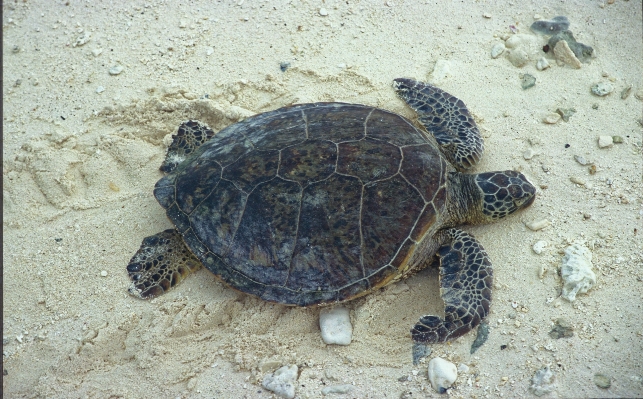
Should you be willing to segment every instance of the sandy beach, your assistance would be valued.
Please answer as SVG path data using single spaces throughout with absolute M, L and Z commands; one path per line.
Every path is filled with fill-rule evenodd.
M 554 384 L 544 398 L 643 397 L 643 134 L 643 21 L 641 0 L 505 2 L 475 1 L 313 1 L 283 0 L 189 1 L 3 1 L 3 398 L 278 398 L 261 386 L 264 377 L 284 365 L 298 365 L 295 398 L 438 398 L 427 377 L 428 360 L 439 355 L 461 368 L 448 396 L 456 398 L 534 397 L 531 377 L 546 366 L 555 374 Z M 171 134 L 187 119 L 200 119 L 216 131 L 249 116 L 299 102 L 340 101 L 380 107 L 413 119 L 414 113 L 396 96 L 391 82 L 401 76 L 431 83 L 465 101 L 484 137 L 486 152 L 476 172 L 511 169 L 524 172 L 539 190 L 533 206 L 495 224 L 462 227 L 484 244 L 494 266 L 494 290 L 487 342 L 471 355 L 475 331 L 447 344 L 432 345 L 432 354 L 414 366 L 410 329 L 421 315 L 443 313 L 437 270 L 428 268 L 406 280 L 345 304 L 350 311 L 353 340 L 349 346 L 327 345 L 320 339 L 319 308 L 293 308 L 266 302 L 228 288 L 203 268 L 166 294 L 147 302 L 130 296 L 126 265 L 145 237 L 173 226 L 152 194 Z M 532 22 L 565 15 L 576 40 L 594 48 L 594 55 L 578 69 L 543 51 L 549 37 L 529 30 Z M 575 243 L 590 249 L 597 285 L 571 302 L 562 298 L 560 268 L 565 248 Z M 561 317 L 573 327 L 573 336 L 555 339 L 549 333 Z M 324 387 L 351 385 L 348 393 L 322 395 Z M 591 92 L 596 83 L 613 90 L 602 97 Z M 525 73 L 535 77 L 535 86 L 524 89 Z M 490 50 L 501 43 L 505 51 L 493 59 Z M 549 68 L 537 69 L 540 58 L 547 60 Z M 534 221 L 547 226 L 532 231 Z

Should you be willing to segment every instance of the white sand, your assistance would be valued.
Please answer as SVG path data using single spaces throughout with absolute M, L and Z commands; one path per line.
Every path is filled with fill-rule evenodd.
M 259 384 L 265 374 L 291 362 L 299 366 L 298 397 L 319 398 L 324 387 L 349 383 L 355 386 L 347 397 L 397 398 L 406 391 L 414 397 L 437 396 L 428 383 L 425 364 L 412 366 L 410 328 L 421 314 L 441 312 L 436 271 L 429 270 L 372 295 L 348 303 L 354 328 L 350 346 L 324 346 L 318 327 L 319 309 L 297 309 L 266 303 L 222 286 L 204 269 L 167 294 L 150 302 L 129 297 L 126 265 L 144 237 L 172 226 L 151 194 L 165 150 L 163 141 L 185 118 L 199 118 L 218 130 L 242 117 L 296 102 L 340 100 L 374 105 L 414 116 L 394 94 L 391 80 L 401 76 L 430 81 L 462 99 L 476 117 L 486 140 L 486 155 L 477 170 L 516 169 L 525 172 L 541 189 L 533 207 L 495 225 L 466 228 L 481 240 L 493 260 L 496 280 L 489 341 L 473 355 L 469 354 L 474 332 L 446 345 L 435 345 L 433 354 L 469 366 L 469 372 L 459 376 L 451 395 L 458 397 L 526 397 L 533 373 L 548 364 L 556 374 L 556 390 L 550 397 L 643 397 L 643 293 L 641 125 L 643 61 L 641 0 L 617 0 L 612 4 L 582 1 L 496 2 L 328 1 L 121 2 L 113 7 L 98 1 L 3 1 L 3 339 L 3 397 L 95 398 L 271 397 Z M 535 13 L 547 18 L 565 14 L 578 41 L 595 47 L 597 57 L 578 71 L 550 60 L 551 68 L 539 73 L 535 58 L 520 70 L 503 58 L 490 59 L 490 48 L 514 25 L 527 36 Z M 563 249 L 573 241 L 591 247 L 599 284 L 572 304 L 558 298 L 562 285 L 557 273 Z M 549 337 L 552 321 L 562 316 L 576 328 L 573 338 L 554 340 Z M 559 107 L 577 109 L 568 123 L 545 125 L 541 119 Z M 590 94 L 590 86 L 600 81 L 610 81 L 617 90 L 603 99 Z M 597 147 L 598 135 L 622 135 L 624 142 L 603 150 Z M 593 382 L 595 372 L 612 377 L 611 389 L 601 390 Z M 520 87 L 520 73 L 536 75 L 536 86 L 526 91 Z M 524 222 L 551 220 L 551 226 L 536 232 L 526 229 Z M 430 73 L 439 60 L 446 61 L 450 72 L 441 78 Z M 574 160 L 574 155 L 581 155 L 598 167 L 594 175 Z M 550 242 L 540 256 L 530 250 L 538 239 Z M 125 68 L 117 77 L 107 72 L 118 64 Z M 73 46 L 85 33 L 91 35 L 86 45 Z M 622 101 L 619 93 L 632 84 L 630 97 Z M 584 187 L 570 182 L 572 176 L 588 182 Z M 292 66 L 283 74 L 278 66 L 287 60 Z M 521 155 L 530 148 L 536 155 L 528 161 Z M 546 39 L 535 37 L 536 53 Z M 318 14 L 322 5 L 329 15 Z

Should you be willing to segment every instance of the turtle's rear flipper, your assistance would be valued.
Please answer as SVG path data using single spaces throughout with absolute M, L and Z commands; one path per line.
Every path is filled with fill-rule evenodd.
M 455 229 L 450 229 L 443 232 L 442 246 L 437 253 L 440 263 L 440 293 L 445 305 L 445 320 L 429 315 L 421 317 L 419 321 L 411 331 L 413 340 L 417 343 L 432 343 L 445 342 L 461 336 L 476 327 L 489 314 L 493 278 L 492 267 L 486 252 L 479 242 L 471 234 Z
M 394 79 L 394 86 L 399 97 L 403 99 L 408 105 L 416 111 L 419 121 L 436 140 L 440 146 L 443 154 L 458 170 L 463 171 L 470 169 L 479 161 L 484 151 L 483 140 L 475 122 L 465 105 L 461 100 L 438 88 L 428 84 L 404 78 Z
M 205 125 L 199 122 L 190 120 L 181 124 L 176 135 L 172 136 L 173 140 L 172 144 L 168 147 L 166 157 L 160 168 L 161 172 L 169 173 L 175 169 L 177 165 L 184 161 L 194 150 L 207 141 L 214 135 L 214 132 Z
M 155 235 L 147 237 L 143 241 L 140 248 L 130 261 L 127 268 L 132 283 L 129 289 L 131 295 L 144 299 L 149 299 L 162 294 L 179 283 L 187 276 L 200 268 L 201 264 L 186 246 L 180 234 L 175 229 L 169 229 Z

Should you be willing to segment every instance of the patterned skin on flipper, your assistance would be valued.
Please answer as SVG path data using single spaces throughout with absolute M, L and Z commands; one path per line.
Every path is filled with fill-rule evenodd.
M 483 140 L 475 122 L 465 105 L 461 100 L 438 88 L 428 84 L 404 78 L 394 79 L 394 86 L 399 97 L 417 112 L 418 120 L 435 139 L 441 147 L 443 155 L 460 171 L 470 170 L 480 159 L 484 151 Z
M 457 229 L 448 229 L 439 234 L 444 240 L 436 255 L 440 263 L 440 293 L 445 305 L 445 319 L 430 315 L 423 316 L 411 331 L 414 342 L 430 344 L 449 341 L 463 335 L 473 329 L 489 314 L 491 300 L 493 277 L 493 270 L 488 255 L 482 246 L 472 235 Z
M 195 149 L 210 139 L 215 133 L 206 126 L 196 121 L 188 121 L 180 124 L 177 134 L 172 136 L 173 140 L 172 144 L 168 148 L 166 157 L 163 163 L 159 169 L 163 172 L 168 173 L 175 169 L 177 165 L 184 161 Z
M 180 234 L 175 229 L 169 229 L 155 235 L 147 237 L 143 240 L 140 248 L 130 261 L 127 268 L 132 283 L 129 289 L 130 294 L 143 299 L 149 299 L 160 295 L 183 280 L 187 276 L 201 268 L 201 264 L 186 246 Z

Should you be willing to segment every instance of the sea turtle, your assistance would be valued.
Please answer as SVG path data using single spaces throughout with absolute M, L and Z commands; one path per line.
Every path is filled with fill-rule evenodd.
M 461 173 L 473 168 L 483 154 L 483 141 L 473 119 L 462 101 L 432 85 L 406 79 L 396 79 L 393 83 L 398 95 L 417 113 L 420 128 L 402 116 L 372 106 L 334 102 L 299 104 L 252 116 L 214 134 L 206 125 L 193 121 L 182 123 L 160 169 L 168 174 L 157 182 L 153 193 L 176 228 L 145 238 L 127 267 L 132 282 L 130 293 L 146 299 L 163 293 L 202 265 L 234 289 L 277 303 L 300 306 L 332 304 L 357 298 L 417 272 L 435 260 L 439 261 L 440 293 L 445 305 L 445 317 L 423 316 L 410 332 L 415 343 L 443 342 L 460 336 L 474 328 L 489 312 L 492 287 L 492 265 L 482 245 L 471 235 L 454 226 L 495 221 L 533 203 L 536 189 L 521 173 L 512 170 L 474 174 Z

